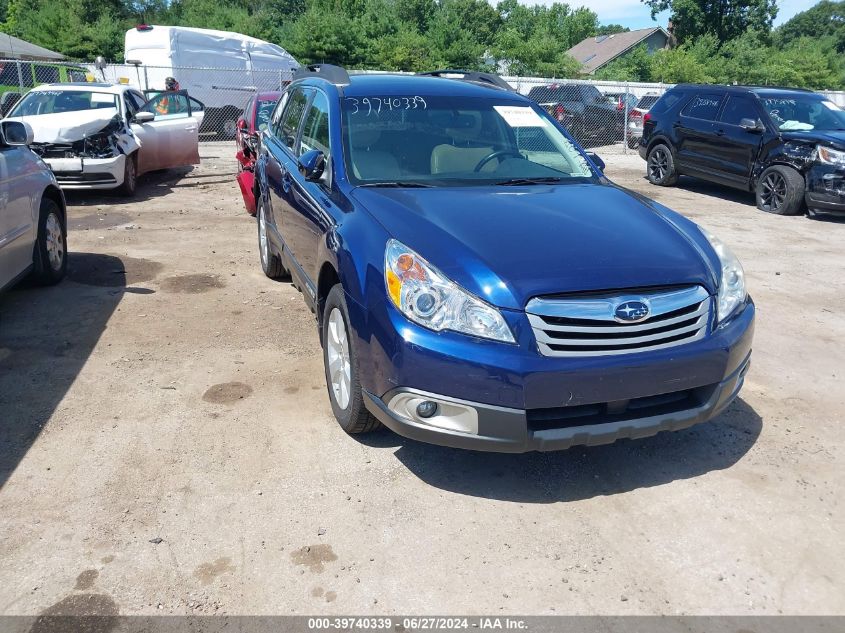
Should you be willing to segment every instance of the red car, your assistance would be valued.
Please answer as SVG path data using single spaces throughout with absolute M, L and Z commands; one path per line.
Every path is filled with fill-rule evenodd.
M 249 100 L 236 126 L 236 139 L 238 170 L 237 178 L 244 200 L 247 212 L 254 216 L 256 211 L 253 189 L 254 176 L 253 171 L 254 163 L 258 153 L 261 132 L 268 123 L 281 92 L 259 92 Z

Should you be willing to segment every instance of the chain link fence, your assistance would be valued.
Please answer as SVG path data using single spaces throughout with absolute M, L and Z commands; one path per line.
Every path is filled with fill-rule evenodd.
M 0 60 L 0 107 L 5 115 L 16 100 L 34 85 L 70 81 L 101 81 L 127 84 L 143 91 L 163 91 L 165 78 L 173 76 L 190 95 L 204 104 L 205 111 L 199 139 L 207 142 L 234 138 L 237 121 L 251 97 L 257 93 L 280 91 L 292 78 L 289 70 L 210 68 L 113 64 L 100 68 L 92 64 L 34 62 L 15 60 Z M 643 116 L 653 104 L 672 85 L 662 84 L 525 77 L 503 77 L 519 92 L 540 104 L 584 146 L 591 149 L 600 148 L 603 153 L 634 152 L 642 132 Z M 824 91 L 828 98 L 845 107 L 845 92 Z

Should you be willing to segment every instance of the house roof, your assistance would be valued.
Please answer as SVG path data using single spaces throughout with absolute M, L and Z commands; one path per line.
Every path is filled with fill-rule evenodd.
M 614 59 L 627 52 L 656 32 L 662 32 L 668 42 L 669 36 L 667 31 L 661 27 L 654 27 L 604 36 L 593 36 L 585 39 L 566 52 L 582 64 L 582 72 L 591 74 Z
M 66 58 L 61 54 L 14 37 L 4 33 L 0 33 L 0 59 L 52 60 L 62 60 Z

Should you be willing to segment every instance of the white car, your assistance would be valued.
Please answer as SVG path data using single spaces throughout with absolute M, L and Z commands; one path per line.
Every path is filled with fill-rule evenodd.
M 198 134 L 204 108 L 202 103 L 188 96 L 185 91 L 160 93 L 148 100 L 138 90 L 128 86 L 102 83 L 44 84 L 31 90 L 10 111 L 8 118 L 27 122 L 34 130 L 34 141 L 31 147 L 51 168 L 63 189 L 119 189 L 126 195 L 134 195 L 138 176 L 150 171 L 199 163 Z
M 0 124 L 0 291 L 32 272 L 40 283 L 47 284 L 57 283 L 64 277 L 67 265 L 66 232 L 66 209 L 64 197 L 52 172 L 42 160 L 26 146 L 32 142 L 33 132 L 27 124 L 17 121 L 2 120 Z

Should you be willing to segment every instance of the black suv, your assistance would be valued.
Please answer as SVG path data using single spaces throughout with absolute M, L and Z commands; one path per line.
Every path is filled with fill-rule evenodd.
M 571 133 L 581 145 L 603 145 L 611 143 L 621 138 L 623 125 L 622 120 L 617 113 L 616 106 L 608 102 L 607 98 L 592 84 L 568 83 L 532 87 L 527 97 L 539 104 Z
M 644 117 L 643 136 L 639 145 L 639 155 L 647 161 L 647 177 L 651 183 L 662 186 L 673 186 L 682 174 L 712 181 L 756 193 L 757 206 L 764 211 L 784 215 L 798 214 L 806 206 L 810 211 L 845 212 L 845 111 L 822 94 L 804 90 L 764 87 L 697 85 L 678 85 L 664 94 Z

